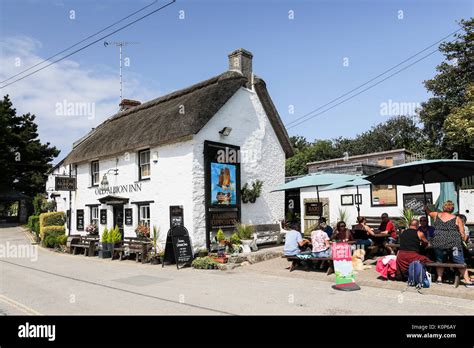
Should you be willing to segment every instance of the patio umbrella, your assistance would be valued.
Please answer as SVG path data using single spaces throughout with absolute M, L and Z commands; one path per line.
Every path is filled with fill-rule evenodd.
M 437 210 L 442 211 L 442 208 L 445 201 L 450 200 L 454 203 L 454 209 L 453 213 L 456 214 L 458 211 L 457 196 L 455 184 L 454 182 L 441 182 L 440 185 L 440 194 L 436 202 L 435 203 Z
M 342 182 L 335 183 L 328 186 L 322 189 L 321 191 L 326 191 L 347 187 L 356 187 L 356 201 L 357 211 L 358 217 L 360 217 L 360 202 L 357 198 L 359 195 L 359 186 L 368 185 L 372 184 L 371 183 L 370 181 L 366 180 L 362 177 L 356 177 L 358 178 Z
M 427 204 L 425 183 L 450 182 L 456 182 L 463 178 L 474 175 L 474 161 L 462 160 L 436 159 L 438 160 L 424 160 L 407 163 L 385 169 L 375 174 L 366 177 L 365 179 L 376 185 L 399 185 L 410 186 L 423 184 L 424 203 Z
M 343 174 L 325 173 L 314 173 L 299 178 L 292 181 L 286 183 L 271 191 L 271 192 L 284 191 L 300 188 L 309 187 L 316 187 L 317 199 L 318 203 L 320 202 L 319 191 L 319 186 L 325 186 L 340 182 L 351 180 L 354 180 L 358 178 L 356 175 Z

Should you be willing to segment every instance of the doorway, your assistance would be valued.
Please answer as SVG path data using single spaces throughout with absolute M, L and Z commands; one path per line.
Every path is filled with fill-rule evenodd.
M 122 205 L 114 205 L 113 208 L 113 229 L 117 225 L 121 234 L 123 241 L 124 235 L 124 206 Z

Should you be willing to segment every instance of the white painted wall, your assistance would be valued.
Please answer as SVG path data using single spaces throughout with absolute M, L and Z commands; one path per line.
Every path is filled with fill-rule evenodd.
M 468 225 L 469 224 L 474 224 L 474 189 L 469 189 L 471 190 L 460 190 L 459 195 L 460 193 L 459 200 L 459 210 L 460 214 L 464 214 L 466 216 Z
M 419 193 L 424 191 L 422 185 L 410 186 L 397 186 L 397 196 L 398 206 L 371 206 L 370 185 L 359 186 L 359 194 L 362 194 L 362 203 L 360 206 L 360 212 L 361 216 L 379 216 L 385 212 L 391 216 L 402 216 L 401 211 L 403 208 L 403 194 L 410 193 Z M 349 215 L 346 223 L 350 225 L 356 223 L 357 213 L 356 205 L 350 206 L 340 206 L 341 195 L 346 194 L 356 195 L 356 187 L 350 187 L 327 191 L 320 191 L 320 198 L 329 198 L 329 220 L 332 226 L 336 224 L 339 216 L 339 208 L 345 209 Z M 300 197 L 302 218 L 305 218 L 304 205 L 304 198 L 317 198 L 315 187 L 300 188 Z M 426 184 L 426 192 L 432 192 L 434 202 L 438 198 L 440 191 L 440 184 Z M 322 186 L 320 190 L 324 188 Z
M 285 155 L 283 150 L 256 93 L 246 88 L 240 88 L 227 102 L 198 134 L 193 138 L 194 148 L 193 177 L 194 203 L 194 227 L 197 232 L 197 242 L 205 243 L 205 194 L 203 189 L 204 181 L 204 160 L 202 155 L 204 147 L 204 140 L 212 141 L 241 146 L 241 182 L 242 186 L 246 183 L 257 179 L 263 181 L 262 193 L 255 203 L 241 204 L 241 217 L 243 223 L 262 224 L 276 223 L 284 217 L 284 192 L 270 193 L 272 189 L 284 183 L 285 173 Z M 224 137 L 217 132 L 225 127 L 232 127 L 231 135 Z
M 113 195 L 130 198 L 129 203 L 124 208 L 133 208 L 133 226 L 124 225 L 124 236 L 135 236 L 134 230 L 138 222 L 138 206 L 130 203 L 136 201 L 155 201 L 150 204 L 151 225 L 160 228 L 160 241 L 164 244 L 169 226 L 169 205 L 180 205 L 184 206 L 184 223 L 189 232 L 195 249 L 206 245 L 205 218 L 204 164 L 203 149 L 205 140 L 241 146 L 241 184 L 257 179 L 263 181 L 262 194 L 254 204 L 242 204 L 242 219 L 243 223 L 262 224 L 275 223 L 284 218 L 284 192 L 270 193 L 270 190 L 284 183 L 285 169 L 285 154 L 255 92 L 242 87 L 217 113 L 200 132 L 188 141 L 151 148 L 151 159 L 154 152 L 158 151 L 158 163 L 151 162 L 151 179 L 146 181 L 138 181 L 138 150 L 99 160 L 100 180 L 109 169 L 118 168 L 118 175 L 108 174 L 109 186 L 127 185 L 141 182 L 141 191 L 118 193 Z M 99 204 L 98 199 L 106 195 L 96 193 L 96 187 L 91 187 L 90 161 L 77 164 L 77 190 L 72 199 L 72 220 L 71 231 L 76 234 L 76 209 L 84 209 L 84 220 L 85 226 L 90 223 L 90 208 L 85 204 Z M 104 204 L 99 209 L 108 209 L 107 228 L 113 228 L 113 208 Z M 229 137 L 221 137 L 218 131 L 227 126 L 233 128 Z M 106 226 L 101 224 L 98 229 L 101 235 Z M 68 209 L 66 201 L 64 211 Z

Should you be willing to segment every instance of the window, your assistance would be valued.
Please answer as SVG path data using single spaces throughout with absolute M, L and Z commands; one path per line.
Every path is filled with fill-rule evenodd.
M 139 180 L 148 179 L 150 176 L 150 151 L 149 149 L 147 150 L 139 151 Z
M 99 226 L 99 207 L 97 206 L 91 206 L 90 209 L 90 223 L 95 225 L 98 226 Z
M 383 159 L 379 159 L 378 161 L 378 165 L 389 167 L 393 166 L 393 157 L 386 157 Z
M 396 185 L 371 185 L 371 200 L 372 206 L 397 206 L 397 190 Z
M 92 162 L 91 163 L 91 185 L 94 186 L 98 186 L 99 184 L 100 177 L 99 174 L 99 161 L 94 161 Z
M 139 219 L 139 224 L 150 226 L 150 206 L 148 205 L 140 205 L 139 208 L 139 216 L 138 221 Z

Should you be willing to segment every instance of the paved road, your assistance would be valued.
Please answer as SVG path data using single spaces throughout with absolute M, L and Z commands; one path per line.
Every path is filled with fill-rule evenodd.
M 179 314 L 225 315 L 258 314 L 321 314 L 325 315 L 350 314 L 474 314 L 474 302 L 470 300 L 406 292 L 400 297 L 400 291 L 364 286 L 361 291 L 346 293 L 333 290 L 330 282 L 310 279 L 297 279 L 260 273 L 243 268 L 232 271 L 222 271 L 183 269 L 178 271 L 175 267 L 137 264 L 133 261 L 113 261 L 62 254 L 38 248 L 36 257 L 13 257 L 11 250 L 28 245 L 24 232 L 18 227 L 0 228 L 0 247 L 11 249 L 7 258 L 0 254 L 0 314 L 8 315 L 15 314 Z

